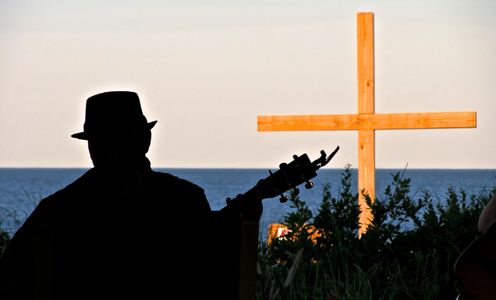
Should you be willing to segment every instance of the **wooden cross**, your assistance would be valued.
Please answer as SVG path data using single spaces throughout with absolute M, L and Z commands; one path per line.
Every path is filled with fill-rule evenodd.
M 441 128 L 476 128 L 476 112 L 449 112 L 427 113 L 409 113 L 375 114 L 374 101 L 375 86 L 374 77 L 374 14 L 369 12 L 357 13 L 357 43 L 358 77 L 358 114 L 328 115 L 303 115 L 281 116 L 258 116 L 258 131 L 299 131 L 344 130 L 358 130 L 358 176 L 359 206 L 362 212 L 360 216 L 359 235 L 363 234 L 373 217 L 368 206 L 365 201 L 367 194 L 373 202 L 375 198 L 375 130 Z

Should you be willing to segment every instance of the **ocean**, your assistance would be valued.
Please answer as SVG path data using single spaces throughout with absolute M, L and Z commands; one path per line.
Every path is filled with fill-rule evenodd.
M 0 168 L 0 228 L 12 234 L 19 228 L 41 199 L 64 187 L 82 175 L 88 169 L 22 168 Z M 469 194 L 477 194 L 491 189 L 496 186 L 496 169 L 377 169 L 376 174 L 376 197 L 381 198 L 387 185 L 392 183 L 392 175 L 398 173 L 411 180 L 411 195 L 414 199 L 420 197 L 422 190 L 427 190 L 436 199 L 443 201 L 449 187 L 453 187 L 458 192 L 461 188 Z M 159 169 L 155 171 L 170 173 L 193 182 L 203 188 L 213 210 L 218 210 L 225 206 L 226 198 L 233 197 L 250 189 L 261 179 L 269 176 L 269 169 Z M 311 210 L 317 211 L 322 197 L 322 188 L 325 183 L 329 183 L 333 194 L 337 194 L 344 169 L 321 169 L 313 180 L 315 187 L 308 190 L 300 185 L 300 198 L 306 201 Z M 260 230 L 261 238 L 265 238 L 268 226 L 272 223 L 281 222 L 286 214 L 291 211 L 290 202 L 280 203 L 278 197 L 263 200 L 264 210 L 260 224 Z M 352 168 L 352 188 L 357 189 L 357 170 Z

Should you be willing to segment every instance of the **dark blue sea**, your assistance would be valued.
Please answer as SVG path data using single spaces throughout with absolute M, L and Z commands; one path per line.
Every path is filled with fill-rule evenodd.
M 34 169 L 0 168 L 0 228 L 12 234 L 19 228 L 41 199 L 66 186 L 84 173 L 87 169 L 62 169 L 38 168 Z M 496 170 L 490 169 L 379 169 L 376 172 L 376 195 L 380 200 L 387 185 L 392 183 L 392 174 L 400 173 L 405 177 L 411 179 L 411 194 L 413 198 L 420 197 L 422 191 L 427 190 L 436 199 L 443 201 L 449 187 L 454 187 L 458 192 L 461 188 L 469 194 L 479 194 L 496 186 Z M 191 181 L 204 188 L 207 197 L 213 210 L 218 210 L 225 206 L 226 197 L 234 197 L 238 194 L 245 192 L 255 185 L 259 180 L 268 176 L 268 169 L 156 169 L 156 171 L 167 172 Z M 311 209 L 316 211 L 322 198 L 322 188 L 324 183 L 330 183 L 332 193 L 337 193 L 340 186 L 341 175 L 345 169 L 321 169 L 314 180 L 315 188 L 308 190 L 300 186 L 300 198 L 305 200 Z M 260 224 L 261 238 L 265 237 L 267 228 L 270 223 L 282 221 L 284 215 L 291 211 L 289 202 L 281 203 L 277 197 L 264 200 L 264 210 Z M 352 186 L 356 193 L 357 179 L 357 170 L 352 168 Z

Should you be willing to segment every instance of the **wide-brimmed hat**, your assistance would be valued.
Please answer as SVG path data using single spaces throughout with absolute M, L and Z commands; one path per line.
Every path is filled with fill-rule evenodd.
M 121 136 L 125 137 L 134 132 L 138 132 L 145 129 L 150 129 L 154 127 L 157 121 L 148 122 L 142 111 L 139 97 L 135 92 L 129 91 L 109 91 L 92 96 L 86 100 L 86 108 L 84 128 L 83 132 L 72 134 L 71 136 L 78 139 L 87 140 L 93 137 Z

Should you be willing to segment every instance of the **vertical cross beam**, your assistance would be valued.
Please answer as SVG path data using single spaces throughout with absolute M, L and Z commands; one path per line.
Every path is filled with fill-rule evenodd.
M 375 114 L 375 96 L 374 65 L 374 13 L 357 13 L 357 45 L 358 89 L 358 115 Z M 368 195 L 372 201 L 375 199 L 375 129 L 360 129 L 358 132 L 358 168 L 363 171 L 358 173 L 359 202 L 359 206 L 362 212 L 359 221 L 360 225 L 359 230 L 359 236 L 365 232 L 367 226 L 373 218 L 364 196 Z

